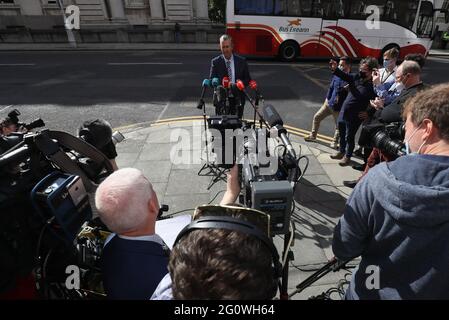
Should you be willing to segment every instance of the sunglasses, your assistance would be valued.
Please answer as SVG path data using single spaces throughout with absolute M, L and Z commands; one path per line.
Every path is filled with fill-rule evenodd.
M 242 220 L 249 223 L 253 225 L 263 232 L 267 237 L 270 237 L 270 216 L 264 212 L 254 209 L 235 206 L 225 205 L 203 205 L 196 208 L 193 215 L 192 220 L 196 220 L 202 217 L 213 216 L 230 217 Z

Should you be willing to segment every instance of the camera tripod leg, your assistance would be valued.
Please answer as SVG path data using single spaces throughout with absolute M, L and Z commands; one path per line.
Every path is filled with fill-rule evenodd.
M 291 261 L 292 260 L 291 253 L 289 245 L 289 240 L 292 236 L 292 232 L 290 230 L 284 237 L 284 242 L 283 255 L 284 257 L 286 253 L 287 254 L 287 258 L 282 270 L 282 278 L 280 292 L 280 300 L 287 300 L 289 299 L 288 290 L 288 285 L 289 265 L 289 261 Z
M 352 260 L 352 259 L 347 260 L 343 262 L 339 261 L 335 256 L 332 260 L 320 269 L 296 286 L 296 290 L 292 293 L 288 295 L 290 297 L 289 298 L 301 292 L 323 277 L 327 274 L 331 272 L 331 271 L 336 272 L 346 265 L 348 262 Z

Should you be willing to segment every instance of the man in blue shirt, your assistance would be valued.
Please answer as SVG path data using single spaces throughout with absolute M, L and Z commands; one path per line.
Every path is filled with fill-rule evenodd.
M 315 141 L 321 122 L 326 118 L 332 115 L 334 118 L 336 128 L 333 142 L 329 145 L 333 148 L 338 147 L 339 137 L 339 133 L 337 121 L 341 107 L 347 95 L 347 91 L 344 87 L 348 84 L 343 80 L 337 76 L 333 76 L 331 82 L 326 98 L 322 106 L 314 116 L 312 126 L 311 134 L 305 138 L 305 141 L 311 142 Z M 345 73 L 349 74 L 351 70 L 351 63 L 349 57 L 341 57 L 339 63 L 338 68 Z

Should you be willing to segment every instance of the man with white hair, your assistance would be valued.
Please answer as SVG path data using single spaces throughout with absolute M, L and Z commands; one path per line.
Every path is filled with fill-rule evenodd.
M 149 299 L 160 281 L 167 273 L 168 255 L 169 251 L 164 242 L 155 232 L 155 224 L 159 210 L 159 202 L 151 184 L 140 171 L 136 169 L 127 168 L 116 171 L 101 183 L 96 192 L 95 201 L 101 219 L 115 236 L 105 245 L 101 259 L 104 287 L 109 299 Z

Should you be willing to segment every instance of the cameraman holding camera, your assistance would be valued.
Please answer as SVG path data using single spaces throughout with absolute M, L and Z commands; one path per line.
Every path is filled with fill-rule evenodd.
M 396 75 L 396 83 L 400 84 L 405 88 L 402 92 L 393 102 L 386 106 L 380 105 L 375 114 L 371 123 L 376 122 L 386 124 L 400 122 L 402 122 L 401 112 L 403 107 L 407 100 L 414 96 L 418 92 L 428 87 L 421 81 L 421 69 L 417 62 L 413 61 L 404 61 L 397 70 Z M 396 159 L 396 155 L 390 155 L 377 148 L 374 148 L 368 158 L 366 167 L 362 177 L 374 166 L 383 161 L 391 161 Z
M 358 184 L 348 200 L 343 215 L 334 231 L 333 252 L 337 258 L 345 261 L 361 255 L 361 261 L 358 269 L 354 274 L 346 295 L 346 299 L 449 299 L 449 278 L 446 273 L 449 262 L 449 218 L 448 212 L 449 204 L 449 84 L 443 84 L 419 93 L 405 104 L 403 115 L 406 129 L 405 140 L 408 155 L 389 163 L 382 163 L 371 170 Z M 376 283 L 372 286 L 373 269 L 375 273 Z
M 6 118 L 0 121 L 0 136 L 7 136 L 14 132 L 16 132 L 18 129 L 16 124 L 8 118 Z

